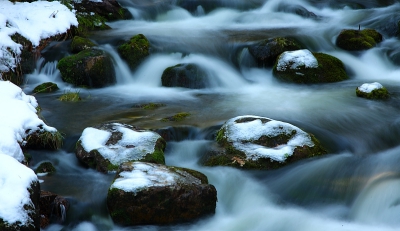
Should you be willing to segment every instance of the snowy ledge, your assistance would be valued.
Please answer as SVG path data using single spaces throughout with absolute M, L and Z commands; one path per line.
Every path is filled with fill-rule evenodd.
M 15 68 L 19 62 L 19 56 L 21 53 L 22 46 L 11 39 L 11 36 L 17 33 L 21 35 L 30 41 L 34 47 L 38 46 L 41 40 L 60 34 L 67 32 L 72 26 L 77 26 L 78 22 L 74 13 L 69 10 L 68 8 L 57 1 L 50 2 L 44 1 L 15 3 L 5 0 L 0 0 L 0 78 L 1 76 L 1 72 L 6 72 Z

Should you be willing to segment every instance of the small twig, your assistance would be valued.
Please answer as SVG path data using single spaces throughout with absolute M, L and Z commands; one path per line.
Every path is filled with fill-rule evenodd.
M 57 11 L 55 11 L 48 17 L 51 18 L 51 17 L 55 18 L 57 13 L 58 13 L 58 9 Z

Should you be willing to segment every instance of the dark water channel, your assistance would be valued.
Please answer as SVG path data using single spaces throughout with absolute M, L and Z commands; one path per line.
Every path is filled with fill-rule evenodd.
M 66 230 L 105 230 L 272 230 L 280 231 L 303 230 L 343 231 L 400 230 L 400 78 L 399 57 L 399 39 L 396 35 L 396 26 L 400 18 L 400 3 L 396 1 L 329 1 L 225 0 L 211 1 L 155 1 L 121 0 L 121 4 L 130 10 L 136 19 L 109 23 L 113 30 L 93 34 L 91 38 L 114 56 L 118 82 L 115 86 L 94 90 L 74 88 L 62 82 L 54 60 L 68 53 L 62 43 L 48 49 L 37 72 L 27 77 L 28 81 L 24 89 L 28 95 L 37 83 L 49 81 L 57 82 L 63 90 L 53 94 L 35 95 L 43 110 L 42 114 L 48 123 L 65 134 L 65 143 L 62 150 L 55 152 L 33 151 L 32 169 L 45 159 L 53 162 L 57 170 L 57 174 L 40 177 L 42 189 L 61 194 L 72 203 L 65 222 L 48 226 L 47 231 Z M 176 141 L 169 142 L 165 153 L 167 165 L 183 166 L 204 172 L 218 191 L 216 215 L 186 224 L 163 226 L 118 227 L 108 216 L 105 198 L 114 174 L 102 174 L 81 165 L 74 155 L 74 146 L 84 128 L 108 121 L 115 121 L 152 129 L 177 126 Z M 323 157 L 305 160 L 274 171 L 245 171 L 224 167 L 203 167 L 197 163 L 204 150 L 211 142 L 212 133 L 228 119 L 235 116 L 248 114 L 267 117 L 291 123 L 316 136 L 329 150 L 329 154 Z M 339 83 L 316 85 L 297 85 L 281 82 L 273 77 L 271 69 L 258 68 L 245 47 L 252 42 L 276 36 L 295 36 L 312 51 L 322 52 L 336 56 L 345 63 L 350 79 Z M 206 67 L 213 77 L 211 87 L 201 90 L 161 87 L 161 74 L 167 66 L 190 62 Z M 358 27 L 359 25 L 376 29 L 384 35 L 384 41 L 373 49 L 356 54 L 343 51 L 335 46 L 334 42 L 341 29 Z M 152 54 L 132 73 L 115 52 L 117 43 L 139 33 L 144 34 L 152 44 Z M 364 82 L 379 82 L 389 90 L 391 97 L 385 101 L 372 101 L 356 97 L 354 90 Z M 59 102 L 56 97 L 69 90 L 79 90 L 83 101 L 75 103 Z M 183 111 L 191 113 L 183 122 L 162 122 L 161 119 Z M 167 105 L 155 110 L 144 110 L 134 105 L 152 102 Z M 296 14 L 292 7 L 314 13 L 317 18 Z

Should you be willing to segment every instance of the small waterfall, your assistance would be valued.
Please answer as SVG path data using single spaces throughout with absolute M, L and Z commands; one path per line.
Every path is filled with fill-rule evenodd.
M 131 71 L 130 71 L 129 67 L 125 61 L 121 59 L 121 58 L 118 53 L 111 45 L 107 44 L 101 48 L 107 51 L 111 56 L 114 62 L 115 68 L 116 73 L 117 83 L 122 84 L 130 83 L 133 80 Z
M 61 217 L 61 222 L 64 222 L 66 219 L 66 209 L 64 205 L 62 204 L 59 205 L 60 209 Z

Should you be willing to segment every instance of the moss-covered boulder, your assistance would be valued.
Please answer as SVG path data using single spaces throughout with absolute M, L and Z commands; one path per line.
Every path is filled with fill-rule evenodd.
M 336 45 L 341 48 L 345 50 L 352 51 L 357 51 L 366 50 L 374 47 L 383 40 L 383 36 L 380 33 L 373 29 L 356 30 L 346 29 L 347 30 L 342 30 L 336 40 Z
M 117 123 L 108 123 L 95 127 L 89 127 L 85 129 L 76 145 L 76 155 L 79 160 L 89 166 L 96 169 L 101 172 L 115 171 L 121 163 L 132 161 L 142 161 L 156 163 L 165 164 L 164 152 L 166 143 L 162 137 L 156 133 L 151 131 L 143 130 L 134 127 L 130 125 Z
M 33 90 L 34 93 L 48 93 L 53 92 L 59 90 L 59 88 L 56 83 L 49 82 L 45 82 L 35 87 Z
M 251 116 L 250 115 L 236 117 L 229 120 L 224 124 L 218 132 L 216 137 L 217 145 L 211 148 L 209 152 L 204 157 L 202 161 L 205 166 L 230 166 L 248 169 L 274 169 L 299 160 L 311 157 L 322 155 L 327 153 L 318 140 L 311 134 L 307 133 L 295 126 L 288 123 L 274 120 L 265 117 Z
M 199 172 L 185 168 L 173 167 L 168 167 L 163 165 L 140 162 L 128 162 L 121 165 L 118 171 L 115 179 L 108 192 L 107 200 L 107 204 L 111 217 L 115 223 L 122 225 L 163 224 L 168 224 L 180 222 L 185 222 L 215 213 L 217 197 L 217 192 L 214 186 L 209 184 L 206 176 Z
M 279 79 L 290 82 L 311 84 L 312 83 L 325 83 L 343 81 L 341 80 L 349 79 L 342 61 L 330 55 L 322 53 L 312 53 L 308 50 L 304 49 L 303 50 L 287 51 L 281 54 L 273 68 L 273 75 Z
M 209 86 L 209 82 L 207 73 L 204 69 L 197 65 L 192 63 L 187 63 L 183 64 L 178 64 L 174 66 L 169 67 L 165 69 L 161 77 L 162 86 L 169 87 L 181 87 L 194 89 L 198 89 L 205 88 Z
M 95 46 L 97 45 L 90 40 L 91 39 L 81 37 L 79 36 L 74 36 L 71 43 L 71 49 L 72 53 L 78 53 L 82 51 L 90 48 Z
M 107 86 L 115 83 L 116 79 L 114 67 L 111 57 L 104 51 L 93 48 L 84 50 L 77 54 L 65 57 L 60 60 L 57 66 L 61 73 L 62 80 L 68 83 L 70 83 L 76 86 L 83 86 L 91 88 L 98 88 Z
M 28 131 L 28 135 L 24 140 L 23 144 L 23 148 L 34 149 L 42 149 L 55 150 L 60 149 L 63 143 L 63 137 L 61 133 L 55 129 L 47 129 L 47 130 L 42 127 L 38 127 L 38 129 L 34 131 L 32 130 Z
M 385 99 L 389 98 L 389 94 L 388 90 L 379 83 L 377 82 L 373 82 L 375 83 L 365 83 L 360 86 L 356 88 L 356 95 L 359 97 L 370 99 Z
M 37 176 L 31 169 L 22 164 L 12 157 L 4 154 L 0 150 L 0 180 L 1 184 L 0 191 L 0 231 L 36 231 L 40 230 L 40 212 L 39 208 L 40 186 Z
M 36 168 L 35 172 L 38 174 L 43 173 L 41 174 L 46 173 L 52 173 L 56 172 L 56 170 L 52 163 L 47 161 L 45 162 L 40 163 L 40 165 Z
M 257 62 L 259 67 L 272 67 L 275 63 L 278 56 L 282 53 L 286 51 L 290 51 L 302 49 L 303 47 L 296 41 L 294 39 L 281 37 L 276 37 L 278 38 L 273 38 L 261 41 L 251 45 L 248 48 L 251 55 L 255 58 Z
M 149 54 L 150 43 L 149 42 L 147 38 L 142 34 L 138 34 L 138 35 L 133 36 L 130 40 L 123 44 L 118 47 L 118 52 L 123 59 L 126 60 L 129 66 L 132 70 L 136 68 Z

